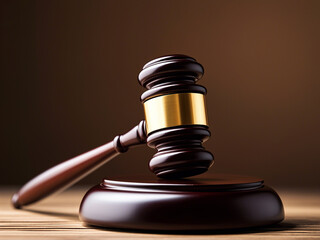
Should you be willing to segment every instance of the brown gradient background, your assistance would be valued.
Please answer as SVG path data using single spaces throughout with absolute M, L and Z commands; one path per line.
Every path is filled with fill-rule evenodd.
M 115 135 L 126 132 L 143 118 L 143 110 L 139 99 L 144 89 L 137 83 L 137 75 L 146 62 L 158 56 L 173 53 L 181 53 L 193 56 L 204 66 L 206 72 L 200 83 L 208 88 L 207 102 L 212 138 L 204 145 L 215 154 L 215 164 L 211 171 L 260 176 L 269 184 L 276 187 L 320 188 L 319 110 L 320 96 L 320 47 L 320 1 L 169 1 L 2 1 L 0 13 L 1 23 L 1 113 L 2 140 L 0 185 L 20 185 L 42 171 L 62 161 L 112 140 Z M 82 181 L 82 183 L 98 183 L 103 177 L 116 174 L 149 173 L 147 165 L 154 150 L 144 147 L 136 148 L 117 158 Z

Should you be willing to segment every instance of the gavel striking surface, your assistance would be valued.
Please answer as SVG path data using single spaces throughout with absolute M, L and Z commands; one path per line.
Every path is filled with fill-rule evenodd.
M 86 224 L 110 228 L 142 230 L 171 231 L 187 231 L 232 229 L 253 227 L 273 224 L 282 221 L 284 217 L 283 205 L 277 193 L 269 187 L 264 185 L 263 180 L 258 178 L 232 175 L 214 174 L 205 174 L 199 177 L 180 180 L 167 180 L 154 177 L 119 177 L 106 179 L 100 184 L 89 190 L 83 199 L 80 208 L 80 217 Z

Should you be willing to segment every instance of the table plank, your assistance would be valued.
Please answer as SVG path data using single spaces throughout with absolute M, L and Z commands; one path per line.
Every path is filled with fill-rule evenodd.
M 170 234 L 126 232 L 88 227 L 78 220 L 78 210 L 82 197 L 88 188 L 75 189 L 69 190 L 58 195 L 52 196 L 36 204 L 30 206 L 23 210 L 17 210 L 12 208 L 10 204 L 10 198 L 15 189 L 6 189 L 2 188 L 0 191 L 0 239 L 105 239 L 172 239 L 176 240 L 181 239 L 228 239 L 232 238 L 241 239 L 320 239 L 320 193 L 282 190 L 279 193 L 284 203 L 286 215 L 285 221 L 278 225 L 249 230 L 216 232 L 205 232 L 200 235 L 192 234 Z

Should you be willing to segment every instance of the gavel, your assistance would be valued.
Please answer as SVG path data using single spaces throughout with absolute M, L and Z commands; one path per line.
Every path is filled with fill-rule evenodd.
M 145 144 L 157 150 L 149 163 L 150 170 L 158 177 L 168 179 L 178 179 L 196 175 L 206 172 L 213 163 L 213 155 L 203 147 L 202 143 L 210 137 L 205 104 L 206 88 L 195 83 L 203 76 L 204 68 L 193 58 L 185 55 L 176 54 L 160 57 L 149 62 L 144 66 L 138 77 L 140 84 L 147 89 L 141 96 L 141 101 L 144 107 L 145 119 L 126 134 L 117 136 L 111 141 L 97 148 L 59 164 L 37 176 L 24 185 L 12 198 L 13 207 L 18 208 L 33 203 L 57 191 L 67 188 L 98 168 L 119 154 L 125 152 L 132 146 Z

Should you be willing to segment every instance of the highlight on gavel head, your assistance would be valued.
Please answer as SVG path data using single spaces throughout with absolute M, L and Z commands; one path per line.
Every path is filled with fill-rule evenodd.
M 152 158 L 149 163 L 150 170 L 159 177 L 172 179 L 188 177 L 206 172 L 213 163 L 213 155 L 208 151 L 203 148 L 202 143 L 210 137 L 207 118 L 205 102 L 206 88 L 195 83 L 203 76 L 204 71 L 202 65 L 197 62 L 194 58 L 184 55 L 175 54 L 161 57 L 147 63 L 143 68 L 138 77 L 140 84 L 147 89 L 141 96 L 141 101 L 144 107 L 148 146 L 157 149 L 157 153 Z

